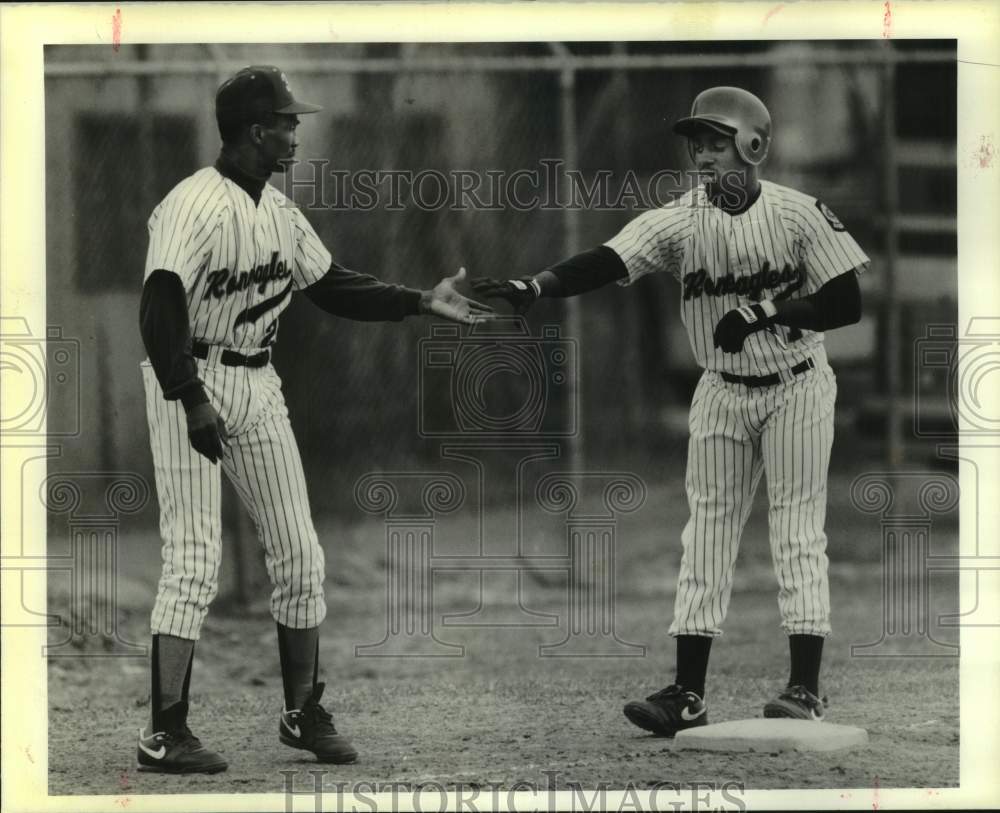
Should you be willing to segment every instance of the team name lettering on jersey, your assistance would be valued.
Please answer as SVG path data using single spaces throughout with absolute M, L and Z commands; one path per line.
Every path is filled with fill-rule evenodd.
M 776 301 L 811 295 L 836 276 L 866 269 L 870 260 L 830 209 L 811 196 L 763 179 L 759 196 L 751 206 L 735 216 L 720 209 L 709 200 L 703 186 L 694 188 L 666 206 L 640 214 L 605 244 L 619 254 L 629 273 L 619 284 L 630 284 L 650 273 L 667 272 L 681 283 L 680 314 L 697 364 L 705 369 L 747 376 L 765 375 L 788 370 L 822 351 L 823 333 L 777 325 L 748 336 L 740 353 L 726 353 L 714 343 L 714 330 L 726 312 L 765 298 Z
M 290 304 L 292 291 L 303 290 L 325 276 L 333 259 L 306 218 L 283 194 L 269 184 L 264 186 L 258 202 L 214 167 L 205 167 L 179 183 L 155 209 L 149 220 L 150 239 L 145 276 L 160 268 L 178 274 L 188 294 L 188 315 L 192 336 L 205 342 L 246 351 L 271 344 L 275 340 L 280 314 Z
M 271 281 L 287 279 L 292 273 L 291 269 L 284 260 L 278 260 L 279 252 L 273 252 L 269 263 L 258 265 L 249 271 L 235 272 L 231 274 L 229 269 L 224 268 L 208 272 L 205 294 L 203 298 L 214 297 L 218 299 L 231 294 L 244 291 L 252 285 L 256 285 L 259 293 L 263 294 Z
M 769 262 L 765 261 L 762 269 L 750 275 L 736 275 L 729 273 L 713 280 L 708 271 L 702 268 L 684 275 L 683 280 L 684 291 L 683 298 L 686 300 L 704 295 L 717 296 L 736 294 L 755 300 L 759 300 L 764 289 L 773 289 L 785 283 L 791 283 L 786 292 L 800 288 L 806 281 L 806 271 L 804 265 L 794 267 L 788 262 L 780 271 L 771 267 Z

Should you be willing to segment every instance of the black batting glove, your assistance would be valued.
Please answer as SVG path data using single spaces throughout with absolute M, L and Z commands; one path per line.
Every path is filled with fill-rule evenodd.
M 210 403 L 205 402 L 192 407 L 186 412 L 189 442 L 196 451 L 214 464 L 223 458 L 224 448 L 228 446 L 228 435 L 224 422 L 215 409 Z
M 478 295 L 488 298 L 500 298 L 507 301 L 518 315 L 525 314 L 540 296 L 540 287 L 533 277 L 523 277 L 518 279 L 498 280 L 487 278 L 476 278 L 471 281 L 471 287 Z
M 727 353 L 736 353 L 742 351 L 745 340 L 751 334 L 768 327 L 771 322 L 760 304 L 746 305 L 728 312 L 721 318 L 715 329 L 713 337 L 715 347 L 720 348 Z

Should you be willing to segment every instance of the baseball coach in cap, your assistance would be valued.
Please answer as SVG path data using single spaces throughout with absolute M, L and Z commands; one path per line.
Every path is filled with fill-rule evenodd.
M 244 67 L 217 90 L 216 114 L 222 145 L 217 162 L 180 181 L 152 212 L 140 310 L 141 335 L 148 357 L 141 365 L 160 514 L 162 566 L 152 613 L 151 720 L 138 734 L 137 755 L 139 770 L 173 773 L 215 772 L 227 769 L 227 758 L 203 745 L 187 725 L 193 653 L 210 604 L 217 592 L 221 554 L 220 492 L 222 471 L 230 479 L 257 527 L 271 584 L 270 609 L 276 625 L 284 694 L 282 710 L 276 707 L 277 739 L 286 746 L 314 753 L 319 762 L 350 763 L 358 754 L 320 702 L 325 684 L 319 681 L 319 627 L 325 617 L 324 554 L 313 525 L 301 460 L 270 351 L 278 335 L 279 318 L 295 293 L 302 293 L 325 312 L 355 320 L 384 321 L 426 313 L 464 324 L 486 318 L 492 309 L 461 296 L 454 286 L 464 278 L 464 269 L 424 291 L 386 283 L 338 265 L 302 213 L 268 181 L 272 173 L 288 171 L 296 154 L 298 117 L 322 109 L 296 99 L 283 72 L 271 65 Z M 243 744 L 242 731 L 213 731 L 233 752 Z

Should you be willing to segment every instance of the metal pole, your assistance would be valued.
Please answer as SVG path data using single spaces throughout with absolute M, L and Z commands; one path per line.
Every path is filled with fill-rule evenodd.
M 282 67 L 289 75 L 359 73 L 438 73 L 562 71 L 566 69 L 604 71 L 620 69 L 631 70 L 661 70 L 665 69 L 801 67 L 804 61 L 799 57 L 788 56 L 779 51 L 771 53 L 741 54 L 586 55 L 548 56 L 397 58 L 365 57 L 282 60 Z M 116 76 L 146 74 L 159 77 L 169 75 L 215 74 L 219 68 L 214 60 L 161 60 L 139 63 L 116 59 L 112 61 L 90 61 L 54 62 L 45 65 L 45 76 Z M 817 50 L 809 54 L 808 65 L 851 65 L 870 66 L 879 59 L 875 48 L 866 47 L 846 50 L 830 49 Z M 881 59 L 897 64 L 955 62 L 955 53 L 931 50 L 886 53 Z M 234 72 L 247 63 L 230 59 L 222 66 L 227 73 Z
M 223 491 L 224 530 L 232 533 L 234 554 L 234 584 L 232 597 L 237 609 L 246 610 L 250 607 L 253 590 L 252 560 L 256 530 L 245 507 L 234 488 L 227 486 L 224 479 Z M 205 46 L 214 69 L 216 85 L 221 85 L 230 75 L 225 66 L 228 60 L 224 46 L 214 43 Z
M 629 166 L 627 122 L 625 99 L 629 98 L 629 73 L 624 69 L 616 69 L 610 78 L 609 88 L 614 97 L 611 107 L 613 121 L 611 125 L 610 141 L 613 146 L 614 172 L 625 172 Z M 656 419 L 650 413 L 656 411 L 656 406 L 650 408 L 648 372 L 642 362 L 643 358 L 639 343 L 628 349 L 629 358 L 622 371 L 627 378 L 628 391 L 635 393 L 644 393 L 646 397 L 637 397 L 624 399 L 628 420 L 631 426 L 647 425 Z M 610 45 L 611 55 L 620 58 L 629 58 L 625 42 L 615 42 Z M 645 321 L 636 309 L 637 302 L 624 303 L 635 322 L 640 324 Z M 658 406 L 661 392 L 657 382 L 654 396 Z M 636 332 L 631 332 L 630 336 L 637 338 Z M 637 327 L 633 326 L 631 330 L 636 331 Z
M 882 113 L 884 224 L 885 285 L 886 369 L 886 452 L 888 466 L 893 469 L 901 465 L 904 451 L 901 431 L 900 388 L 900 316 L 896 280 L 898 265 L 898 171 L 896 151 L 895 106 L 894 94 L 896 73 L 895 62 L 890 58 L 885 58 L 882 65 Z
M 137 90 L 139 114 L 137 124 L 140 155 L 154 156 L 154 116 L 156 112 L 156 76 L 145 73 L 137 73 L 135 77 Z M 154 178 L 154 168 L 151 162 L 141 162 L 135 167 L 137 184 L 140 190 L 140 204 L 145 217 L 152 211 L 158 201 L 154 200 L 156 193 Z M 139 65 L 148 63 L 150 53 L 148 44 L 139 44 L 134 47 Z
M 576 74 L 567 49 L 562 44 L 554 44 L 553 48 L 567 59 L 565 68 L 560 72 L 560 130 L 565 190 L 571 190 L 568 173 L 577 168 L 579 163 L 576 124 L 575 85 Z M 569 438 L 569 467 L 572 472 L 581 473 L 585 464 L 583 437 L 584 425 L 583 402 L 578 371 L 570 369 L 570 398 L 574 399 L 576 410 L 576 432 Z M 580 212 L 572 200 L 567 200 L 563 208 L 563 255 L 567 257 L 580 251 Z M 568 338 L 577 343 L 577 365 L 584 356 L 582 345 L 583 335 L 583 321 L 578 297 L 566 298 Z

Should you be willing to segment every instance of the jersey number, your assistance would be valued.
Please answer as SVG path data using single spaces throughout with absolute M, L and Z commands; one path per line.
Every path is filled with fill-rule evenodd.
M 273 342 L 278 326 L 278 319 L 275 319 L 270 322 L 264 332 L 264 336 L 261 342 L 261 347 L 267 347 Z

